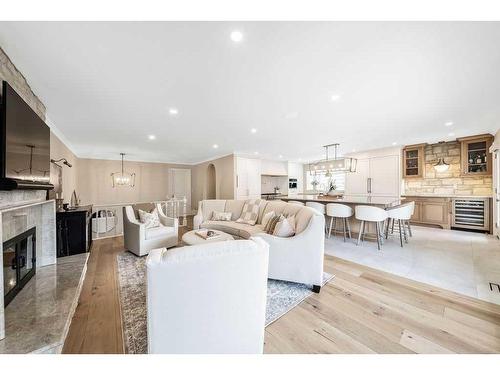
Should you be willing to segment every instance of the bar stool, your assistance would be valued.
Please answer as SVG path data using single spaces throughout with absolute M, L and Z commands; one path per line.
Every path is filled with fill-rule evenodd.
M 298 201 L 289 201 L 287 202 L 293 204 L 297 205 L 304 206 L 304 202 Z
M 314 209 L 323 215 L 325 215 L 326 211 L 326 208 L 324 204 L 316 202 L 311 202 L 307 201 L 305 205 L 306 206 Z M 325 232 L 327 231 L 327 227 L 326 220 L 325 221 Z
M 380 251 L 383 238 L 381 227 L 382 222 L 382 227 L 385 221 L 388 217 L 387 211 L 381 208 L 377 207 L 363 205 L 355 206 L 355 215 L 356 219 L 361 221 L 358 236 L 357 244 L 358 246 L 362 237 L 364 241 L 365 231 L 365 222 L 376 222 L 376 228 L 377 246 Z
M 331 238 L 332 224 L 333 224 L 334 233 L 335 231 L 337 222 L 337 218 L 342 219 L 343 225 L 343 231 L 344 243 L 346 240 L 347 233 L 351 239 L 351 233 L 350 226 L 348 218 L 350 218 L 353 214 L 353 210 L 350 206 L 342 204 L 332 203 L 328 203 L 326 206 L 326 214 L 330 219 L 330 223 L 328 231 L 328 238 Z
M 400 242 L 401 247 L 403 247 L 403 236 L 406 243 L 408 243 L 408 236 L 406 230 L 407 226 L 408 228 L 409 236 L 413 236 L 412 235 L 411 229 L 409 221 L 414 212 L 415 202 L 412 202 L 395 207 L 387 209 L 388 221 L 385 232 L 385 237 L 387 240 L 389 233 L 389 226 L 392 222 L 391 234 L 394 232 L 394 223 L 397 219 L 399 228 Z

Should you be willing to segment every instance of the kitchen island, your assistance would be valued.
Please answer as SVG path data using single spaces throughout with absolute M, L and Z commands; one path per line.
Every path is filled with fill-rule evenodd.
M 401 204 L 401 199 L 394 197 L 379 197 L 357 196 L 333 196 L 309 194 L 299 194 L 295 195 L 290 195 L 279 198 L 284 201 L 316 202 L 325 204 L 332 203 L 344 204 L 350 206 L 354 210 L 355 206 L 360 205 L 366 205 L 378 207 L 383 209 L 387 209 Z M 360 223 L 353 215 L 349 220 L 350 228 L 353 233 L 358 233 L 359 229 Z M 376 228 L 375 223 L 366 223 L 366 232 L 374 234 L 376 233 Z M 331 224 L 328 220 L 327 225 Z M 340 224 L 340 220 L 336 221 Z

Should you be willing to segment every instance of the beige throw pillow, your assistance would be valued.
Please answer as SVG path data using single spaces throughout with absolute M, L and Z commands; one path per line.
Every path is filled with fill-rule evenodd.
M 265 228 L 269 221 L 270 220 L 275 216 L 275 212 L 274 211 L 270 211 L 263 216 L 262 220 L 261 225 Z
M 273 233 L 273 235 L 280 237 L 290 237 L 294 235 L 295 233 L 295 215 L 284 218 L 277 223 Z
M 213 211 L 212 215 L 211 220 L 216 221 L 230 221 L 231 219 L 231 212 L 221 212 Z
M 158 214 L 158 212 L 155 207 L 150 213 L 139 209 L 138 211 L 139 215 L 139 221 L 144 224 L 146 229 L 158 227 L 160 226 L 160 222 Z
M 243 223 L 251 225 L 255 225 L 256 222 L 258 218 L 260 207 L 261 200 L 260 199 L 256 199 L 254 200 L 249 200 L 244 204 L 241 216 L 236 221 L 236 222 L 241 223 Z

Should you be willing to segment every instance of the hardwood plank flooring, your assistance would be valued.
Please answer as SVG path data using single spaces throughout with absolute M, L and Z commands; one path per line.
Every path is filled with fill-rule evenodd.
M 325 271 L 334 274 L 335 278 L 322 289 L 320 294 L 314 294 L 284 316 L 266 328 L 264 353 L 500 353 L 500 306 L 384 272 L 331 256 L 325 256 Z M 124 353 L 118 290 L 116 255 L 123 251 L 123 241 L 121 237 L 95 241 L 89 261 L 87 273 L 77 309 L 62 353 Z

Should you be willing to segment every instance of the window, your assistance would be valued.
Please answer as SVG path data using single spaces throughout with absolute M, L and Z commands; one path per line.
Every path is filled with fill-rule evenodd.
M 345 187 L 345 172 L 341 171 L 336 172 L 332 172 L 332 176 L 328 177 L 323 174 L 319 174 L 316 176 L 307 173 L 306 180 L 306 188 L 308 191 L 323 192 L 328 192 L 331 180 L 336 187 L 336 190 L 344 191 Z M 314 186 L 312 181 L 316 181 L 319 183 Z

